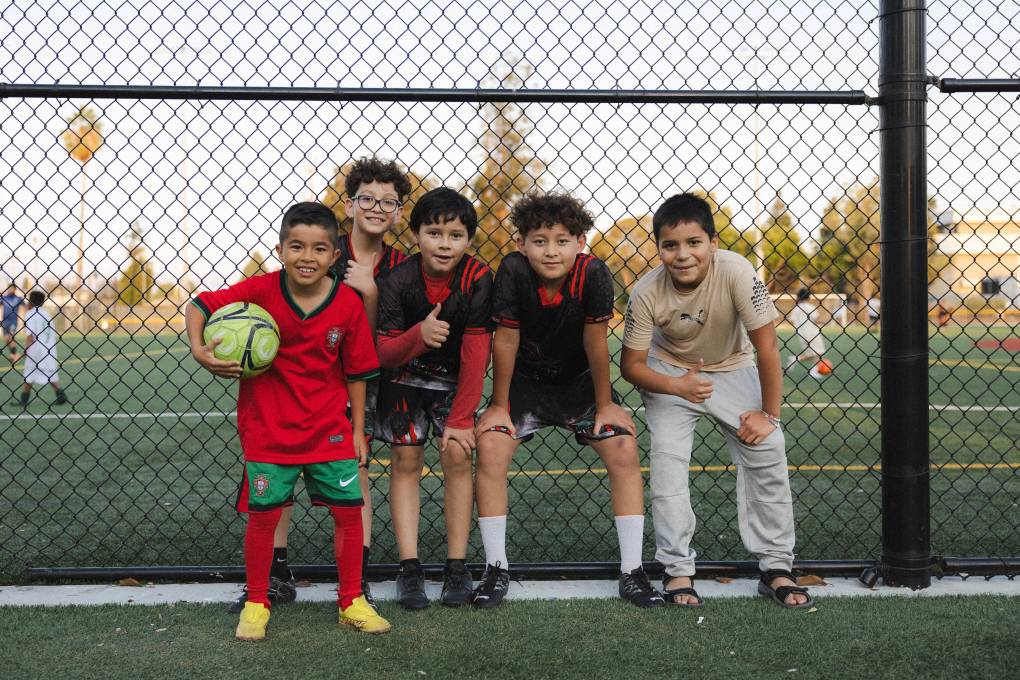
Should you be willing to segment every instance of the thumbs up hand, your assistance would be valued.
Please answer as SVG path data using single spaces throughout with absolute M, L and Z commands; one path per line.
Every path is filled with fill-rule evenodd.
M 438 319 L 438 316 L 441 310 L 441 303 L 437 303 L 433 309 L 429 314 L 421 323 L 421 333 L 424 344 L 431 349 L 435 349 L 441 347 L 449 335 L 449 323 Z
M 704 367 L 704 359 L 700 359 L 697 365 L 689 370 L 686 374 L 674 380 L 672 393 L 693 403 L 702 403 L 711 396 L 713 389 L 712 381 L 702 375 L 701 371 Z

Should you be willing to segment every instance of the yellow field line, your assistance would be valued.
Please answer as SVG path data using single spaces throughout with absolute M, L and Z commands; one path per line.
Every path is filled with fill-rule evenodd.
M 96 355 L 85 359 L 77 358 L 66 359 L 59 362 L 61 366 L 74 365 L 81 365 L 97 361 L 107 361 L 119 359 L 127 359 L 136 358 L 142 356 L 158 356 L 176 353 L 190 352 L 190 348 L 186 347 L 175 347 L 167 349 L 151 350 L 140 352 L 120 353 L 113 355 Z M 14 365 L 0 367 L 0 373 L 16 370 L 20 370 Z
M 1020 372 L 1020 366 L 1012 365 L 1006 365 L 990 362 L 978 362 L 971 360 L 964 359 L 954 360 L 930 359 L 930 365 L 939 365 L 949 367 L 964 366 L 975 369 L 986 370 L 995 370 L 1003 372 Z
M 542 470 L 511 470 L 508 477 L 524 477 L 533 478 L 538 477 L 581 476 L 589 474 L 602 475 L 608 474 L 605 468 L 582 468 L 578 469 Z M 880 472 L 883 467 L 879 464 L 870 466 L 866 465 L 791 465 L 786 468 L 790 472 Z M 960 464 L 956 463 L 930 464 L 931 471 L 961 471 L 1007 469 L 1011 470 L 1020 469 L 1020 463 L 997 463 L 993 464 L 979 463 Z M 736 470 L 735 465 L 720 466 L 690 466 L 690 472 L 732 472 Z M 425 465 L 421 476 L 443 478 L 443 472 Z M 370 477 L 390 477 L 389 471 L 369 472 Z M 385 459 L 374 460 L 385 467 L 390 461 Z M 641 472 L 650 473 L 649 467 L 642 467 Z

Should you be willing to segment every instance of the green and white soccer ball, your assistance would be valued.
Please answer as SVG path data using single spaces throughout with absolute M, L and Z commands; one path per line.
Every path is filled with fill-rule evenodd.
M 225 306 L 217 310 L 209 317 L 204 330 L 203 338 L 206 345 L 218 338 L 222 340 L 214 349 L 214 354 L 219 360 L 240 362 L 242 370 L 241 379 L 256 376 L 268 370 L 276 356 L 280 345 L 280 332 L 275 320 L 267 311 L 255 304 L 246 302 L 237 302 Z

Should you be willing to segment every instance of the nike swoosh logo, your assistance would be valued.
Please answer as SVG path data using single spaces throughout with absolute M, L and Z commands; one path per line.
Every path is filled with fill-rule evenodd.
M 341 480 L 343 479 L 338 480 L 339 486 L 342 488 L 347 486 L 353 482 L 359 476 L 355 475 L 350 478 L 346 480 Z

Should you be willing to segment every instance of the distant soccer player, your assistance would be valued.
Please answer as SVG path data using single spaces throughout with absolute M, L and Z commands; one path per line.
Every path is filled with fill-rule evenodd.
M 32 385 L 49 385 L 53 388 L 56 398 L 53 404 L 60 405 L 66 404 L 68 400 L 59 382 L 59 363 L 57 350 L 58 336 L 53 324 L 53 320 L 49 313 L 42 307 L 46 300 L 46 294 L 37 290 L 29 293 L 29 310 L 25 317 L 25 359 L 23 371 L 24 381 L 19 405 L 27 409 L 31 393 Z
M 763 283 L 757 278 L 753 265 L 739 254 L 719 249 L 711 209 L 706 201 L 689 193 L 670 197 L 653 214 L 653 231 L 662 265 L 642 277 L 633 288 L 627 309 L 621 366 L 623 377 L 641 390 L 647 424 L 651 434 L 650 479 L 658 561 L 665 566 L 664 593 L 671 605 L 698 607 L 704 603 L 693 586 L 696 553 L 690 546 L 696 522 L 691 503 L 688 477 L 696 425 L 702 415 L 709 415 L 721 427 L 737 470 L 737 504 L 739 532 L 746 549 L 757 556 L 761 574 L 758 591 L 785 607 L 807 607 L 813 604 L 805 589 L 796 585 L 791 576 L 795 540 L 794 519 L 783 432 L 780 428 L 782 381 L 778 341 L 774 323 L 778 313 Z
M 371 633 L 386 633 L 391 627 L 365 599 L 360 588 L 362 551 L 361 492 L 358 483 L 358 465 L 366 460 L 368 448 L 364 435 L 364 412 L 366 381 L 378 375 L 378 361 L 362 301 L 331 269 L 339 255 L 336 217 L 328 208 L 318 203 L 297 203 L 284 213 L 276 252 L 283 264 L 283 271 L 251 277 L 225 289 L 198 295 L 186 311 L 187 334 L 195 360 L 215 375 L 234 379 L 240 375 L 240 364 L 215 359 L 212 345 L 204 345 L 203 332 L 208 316 L 224 305 L 242 301 L 256 303 L 271 314 L 280 328 L 281 347 L 269 371 L 241 382 L 238 397 L 238 429 L 245 460 L 244 494 L 249 517 L 244 544 L 247 598 L 234 636 L 242 640 L 263 640 L 270 616 L 269 592 L 273 537 L 284 506 L 292 504 L 295 484 L 300 475 L 314 505 L 329 507 L 334 522 L 340 623 Z M 352 405 L 350 420 L 339 405 L 348 402 Z
M 819 366 L 823 360 L 826 349 L 825 339 L 814 319 L 818 309 L 810 302 L 810 290 L 802 287 L 797 294 L 797 303 L 791 310 L 788 319 L 793 327 L 801 345 L 801 352 L 788 357 L 785 367 L 787 371 L 798 363 L 811 362 L 812 367 L 809 372 L 811 376 L 817 379 L 823 378 L 824 374 L 820 372 Z
M 17 287 L 12 283 L 2 297 L 2 327 L 4 347 L 10 350 L 10 359 L 13 364 L 19 357 L 17 349 L 16 336 L 19 320 L 19 313 L 24 301 L 17 293 Z
M 475 445 L 474 414 L 480 400 L 489 356 L 492 329 L 490 297 L 493 278 L 487 265 L 465 253 L 477 228 L 477 217 L 471 202 L 452 189 L 444 187 L 429 191 L 417 201 L 409 220 L 421 250 L 396 268 L 381 284 L 379 311 L 379 357 L 385 373 L 379 389 L 375 437 L 391 445 L 390 506 L 401 566 L 396 581 L 398 604 L 408 609 L 423 609 L 429 604 L 424 588 L 424 574 L 418 556 L 419 492 L 424 460 L 424 447 L 431 433 L 439 442 L 439 456 L 444 478 L 444 512 L 447 534 L 447 558 L 440 603 L 457 607 L 471 602 L 472 580 L 465 563 L 473 508 L 472 452 Z
M 509 577 L 506 545 L 509 465 L 518 446 L 544 427 L 557 426 L 573 432 L 578 443 L 593 446 L 607 469 L 621 561 L 619 595 L 639 607 L 663 606 L 662 596 L 652 587 L 642 567 L 644 514 L 643 485 L 633 421 L 611 388 L 607 322 L 613 317 L 613 279 L 604 262 L 582 252 L 594 219 L 577 199 L 564 194 L 528 195 L 515 205 L 510 216 L 517 233 L 518 252 L 506 256 L 497 270 L 493 299 L 493 318 L 498 323 L 493 344 L 494 378 L 492 400 L 477 424 L 478 450 L 476 482 L 479 523 L 487 565 L 472 604 L 485 608 L 499 606 L 508 590 Z

